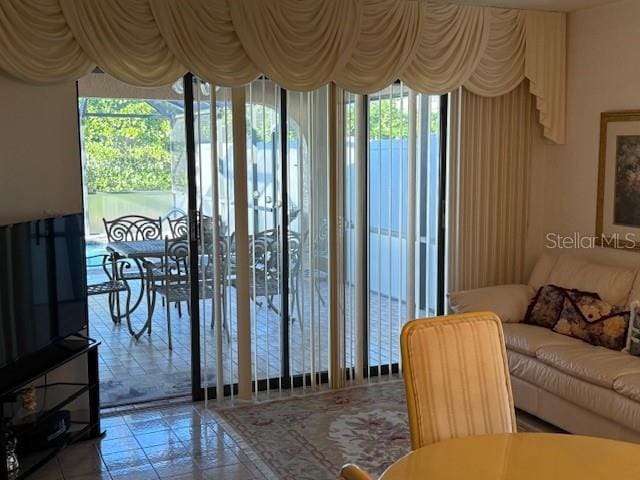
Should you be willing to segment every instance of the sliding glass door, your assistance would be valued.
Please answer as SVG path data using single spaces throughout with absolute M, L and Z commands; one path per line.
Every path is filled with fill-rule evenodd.
M 346 277 L 345 292 L 345 314 L 347 342 L 347 365 L 356 368 L 356 375 L 380 375 L 398 371 L 401 366 L 399 335 L 403 325 L 410 319 L 434 315 L 440 311 L 438 301 L 442 293 L 443 252 L 441 248 L 442 230 L 441 177 L 443 173 L 441 107 L 441 97 L 418 94 L 399 82 L 373 94 L 364 96 L 346 93 L 343 98 L 344 138 L 344 192 Z
M 185 106 L 182 93 L 169 85 L 150 89 L 132 86 L 101 73 L 93 73 L 78 81 L 78 100 L 83 168 L 84 205 L 87 254 L 87 278 L 94 294 L 89 297 L 89 334 L 100 341 L 99 374 L 102 406 L 116 406 L 191 394 L 191 337 L 190 310 L 186 296 L 168 303 L 162 294 L 149 291 L 150 283 L 144 262 L 152 262 L 160 269 L 165 238 L 173 239 L 185 232 L 188 203 L 187 151 L 185 129 Z M 117 268 L 131 290 L 130 303 L 125 292 L 113 293 L 103 286 L 113 275 L 110 259 L 113 243 L 125 247 L 138 248 L 141 241 L 150 242 L 157 251 L 150 257 L 132 251 L 126 255 L 120 251 Z
M 329 367 L 329 258 L 328 235 L 329 213 L 329 186 L 328 169 L 329 147 L 329 87 L 310 92 L 287 92 L 285 97 L 287 113 L 287 149 L 286 162 L 289 244 L 287 252 L 291 289 L 290 319 L 289 354 L 291 382 L 293 386 L 311 387 L 326 380 Z
M 309 93 L 287 92 L 263 77 L 242 89 L 214 88 L 197 80 L 193 81 L 195 138 L 195 216 L 200 229 L 198 249 L 217 259 L 217 266 L 200 265 L 200 282 L 219 283 L 218 302 L 201 301 L 198 335 L 199 394 L 218 395 L 222 388 L 229 395 L 250 391 L 269 391 L 296 387 L 311 388 L 330 379 L 332 357 L 339 360 L 343 380 L 391 373 L 401 369 L 399 333 L 407 319 L 437 314 L 442 290 L 442 158 L 441 97 L 416 94 L 400 83 L 369 96 L 359 96 L 327 87 Z M 340 189 L 336 210 L 331 211 L 329 192 Z M 331 160 L 342 166 L 337 176 L 331 172 Z M 337 251 L 331 252 L 331 234 L 335 235 Z M 211 247 L 208 232 L 218 239 Z M 339 261 L 332 263 L 331 255 L 338 255 Z M 330 108 L 333 100 L 340 108 Z
M 145 334 L 130 338 L 107 323 L 102 338 L 114 339 L 106 350 L 102 374 L 121 385 L 126 378 L 131 401 L 152 399 L 135 393 L 156 374 L 166 376 L 153 384 L 172 386 L 157 397 L 189 393 L 195 398 L 237 395 L 247 399 L 254 392 L 302 387 L 311 389 L 329 381 L 336 387 L 349 380 L 396 371 L 400 367 L 399 332 L 408 318 L 436 314 L 441 294 L 442 242 L 441 218 L 442 138 L 440 98 L 417 94 L 399 82 L 371 95 L 355 95 L 330 85 L 311 92 L 288 92 L 262 77 L 244 87 L 232 89 L 209 84 L 190 75 L 166 88 L 142 91 L 98 74 L 82 90 L 83 151 L 86 158 L 90 231 L 105 226 L 97 216 L 93 188 L 120 189 L 102 196 L 116 203 L 143 196 L 119 213 L 160 217 L 156 242 L 181 241 L 188 245 L 187 254 L 176 260 L 189 285 L 172 285 L 159 278 L 154 285 L 141 270 L 136 279 L 133 271 L 149 260 L 163 264 L 164 250 L 154 257 L 128 260 L 132 269 L 125 272 L 136 289 L 131 320 L 136 333 L 149 321 Z M 186 297 L 177 301 L 146 293 L 164 286 L 178 287 Z M 154 191 L 129 192 L 133 180 Z M 105 98 L 92 99 L 93 91 L 103 88 Z M 162 204 L 143 200 L 151 197 L 164 200 Z
M 238 382 L 249 379 L 253 392 L 318 384 L 328 363 L 327 306 L 327 148 L 327 89 L 306 93 L 287 92 L 266 79 L 258 79 L 243 89 L 214 88 L 195 78 L 189 87 L 193 96 L 194 147 L 193 224 L 197 226 L 197 247 L 201 254 L 198 279 L 193 281 L 192 289 L 213 286 L 213 299 L 199 298 L 199 321 L 192 326 L 197 343 L 198 371 L 194 375 L 196 396 L 218 396 L 221 389 L 230 395 L 238 394 Z M 247 275 L 245 283 L 240 280 L 242 267 Z M 233 116 L 240 116 L 244 121 L 240 124 Z

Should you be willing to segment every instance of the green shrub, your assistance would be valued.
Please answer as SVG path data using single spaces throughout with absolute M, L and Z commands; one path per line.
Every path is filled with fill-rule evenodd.
M 82 117 L 82 125 L 83 147 L 86 158 L 86 179 L 89 193 L 104 192 L 167 191 L 172 190 L 171 177 L 171 157 L 170 144 L 171 122 L 170 117 L 162 116 L 148 103 L 142 100 L 88 98 Z

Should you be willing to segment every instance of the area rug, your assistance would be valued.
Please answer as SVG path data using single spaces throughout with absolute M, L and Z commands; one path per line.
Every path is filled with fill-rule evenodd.
M 270 471 L 268 476 L 289 480 L 335 480 L 342 465 L 349 462 L 355 463 L 378 476 L 390 465 L 409 452 L 410 442 L 403 381 L 390 381 L 340 390 L 217 410 L 217 416 L 254 452 Z M 518 413 L 518 431 L 544 431 L 544 425 L 529 418 L 524 423 Z
M 410 444 L 403 384 L 400 380 L 298 397 L 218 410 L 218 414 L 260 458 L 278 478 L 296 480 L 335 480 L 342 464 L 352 461 L 376 475 L 380 474 L 397 459 L 408 453 Z

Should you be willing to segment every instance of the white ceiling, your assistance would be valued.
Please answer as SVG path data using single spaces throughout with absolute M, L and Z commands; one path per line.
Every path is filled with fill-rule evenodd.
M 449 0 L 445 3 L 457 3 L 475 5 L 479 5 L 514 8 L 529 9 L 535 9 L 555 11 L 570 11 L 602 5 L 615 2 L 620 0 Z

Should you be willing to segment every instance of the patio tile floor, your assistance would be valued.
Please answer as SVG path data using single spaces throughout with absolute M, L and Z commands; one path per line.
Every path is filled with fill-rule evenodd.
M 129 333 L 124 320 L 115 326 L 109 314 L 107 295 L 89 297 L 89 327 L 91 336 L 101 342 L 99 363 L 102 407 L 116 406 L 173 397 L 191 395 L 191 331 L 187 305 L 183 302 L 181 318 L 175 306 L 171 305 L 173 349 L 169 351 L 165 310 L 159 298 L 152 318 L 152 335 L 144 334 L 137 342 Z M 315 352 L 314 363 L 318 371 L 328 370 L 328 345 L 327 304 L 319 299 L 328 299 L 326 281 L 321 282 L 312 299 L 310 281 L 303 279 L 301 288 L 300 307 L 303 322 L 296 318 L 290 324 L 290 366 L 293 374 L 308 372 L 312 363 L 310 352 L 313 343 Z M 281 373 L 281 328 L 279 315 L 267 308 L 266 304 L 252 303 L 253 332 L 252 347 L 254 369 L 259 379 L 279 377 Z M 398 337 L 400 327 L 399 314 L 404 315 L 404 306 L 373 293 L 370 297 L 370 363 L 383 365 L 395 362 L 399 359 Z M 210 386 L 215 384 L 216 345 L 214 331 L 210 324 L 212 302 L 208 300 L 201 303 L 201 337 L 202 369 Z M 235 321 L 231 320 L 229 327 L 229 340 L 223 338 L 223 357 L 226 383 L 236 379 L 237 365 L 237 331 Z M 132 314 L 132 322 L 136 330 L 142 326 L 147 316 L 145 300 Z M 229 313 L 228 318 L 235 319 L 235 289 L 229 288 L 227 292 Z M 350 327 L 345 331 L 346 343 L 346 359 L 352 359 L 351 351 L 353 332 Z M 100 269 L 89 269 L 89 283 L 98 281 L 103 277 Z M 139 282 L 131 282 L 134 299 L 139 289 Z M 314 337 L 310 333 L 311 318 L 314 318 Z M 295 305 L 291 304 L 292 316 L 297 317 Z

